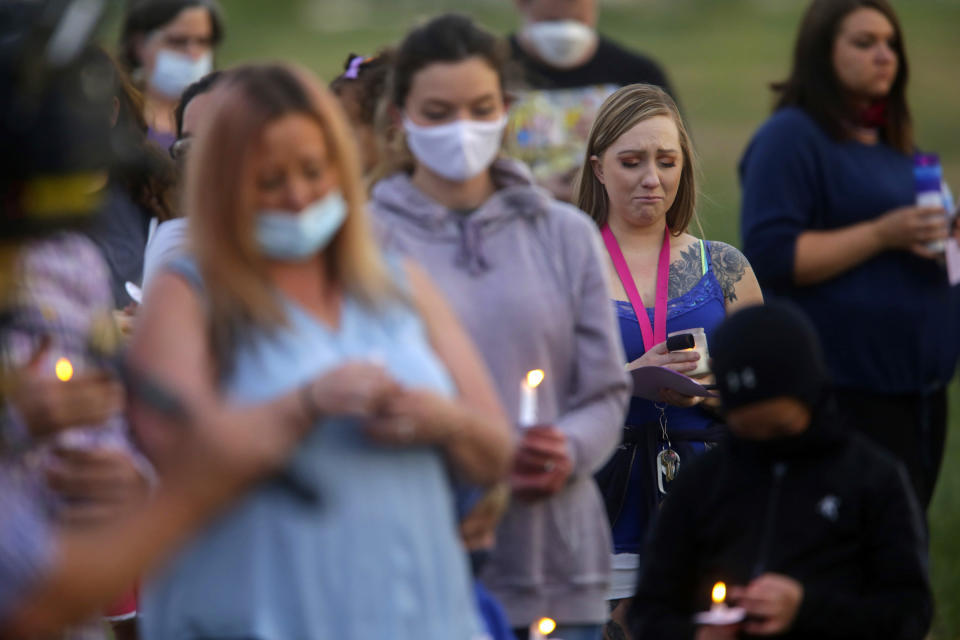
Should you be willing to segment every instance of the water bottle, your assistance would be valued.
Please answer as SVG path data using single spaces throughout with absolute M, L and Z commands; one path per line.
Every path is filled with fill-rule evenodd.
M 916 153 L 914 157 L 915 205 L 926 207 L 941 207 L 946 210 L 942 180 L 942 169 L 938 155 L 934 153 Z M 935 252 L 943 252 L 945 248 L 945 240 L 930 241 L 926 246 L 929 250 Z

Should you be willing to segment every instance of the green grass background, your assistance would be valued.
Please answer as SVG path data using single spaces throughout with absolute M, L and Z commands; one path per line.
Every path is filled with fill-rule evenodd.
M 601 0 L 600 29 L 610 37 L 656 57 L 667 68 L 693 133 L 703 168 L 700 216 L 708 237 L 738 244 L 739 193 L 735 165 L 752 132 L 767 117 L 772 99 L 767 84 L 786 75 L 796 28 L 807 2 L 790 0 Z M 512 0 L 222 0 L 227 18 L 227 37 L 219 56 L 220 66 L 264 58 L 294 60 L 313 68 L 325 81 L 337 75 L 348 52 L 369 53 L 397 40 L 410 26 L 443 10 L 458 10 L 472 15 L 497 33 L 507 33 L 516 25 Z M 903 24 L 910 62 L 910 98 L 921 148 L 940 152 L 948 180 L 960 192 L 960 0 L 894 0 Z M 951 388 L 952 413 L 944 469 L 930 513 L 932 531 L 931 568 L 938 607 L 933 637 L 942 640 L 960 639 L 960 387 L 955 381 Z

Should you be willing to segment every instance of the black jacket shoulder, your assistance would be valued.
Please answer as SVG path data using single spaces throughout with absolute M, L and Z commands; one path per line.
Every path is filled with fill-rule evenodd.
M 546 65 L 528 54 L 520 45 L 515 34 L 511 34 L 508 38 L 513 60 L 520 66 L 525 83 L 532 89 L 567 89 L 609 84 L 620 86 L 637 83 L 646 83 L 660 86 L 676 99 L 666 74 L 661 65 L 649 56 L 630 50 L 600 34 L 596 53 L 591 59 L 579 67 L 571 69 L 559 69 Z

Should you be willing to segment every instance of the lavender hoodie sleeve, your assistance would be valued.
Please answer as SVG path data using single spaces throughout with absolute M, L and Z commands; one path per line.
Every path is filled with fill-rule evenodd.
M 615 319 L 602 256 L 599 234 L 591 220 L 578 211 L 578 216 L 562 216 L 568 223 L 562 234 L 562 243 L 567 271 L 571 279 L 574 308 L 575 344 L 575 364 L 574 379 L 566 410 L 556 422 L 569 439 L 573 456 L 575 474 L 592 474 L 604 464 L 618 444 L 629 396 L 629 378 L 624 366 L 625 359 Z
M 17 603 L 48 569 L 53 561 L 55 553 L 53 535 L 42 514 L 39 502 L 23 492 L 17 482 L 10 477 L 0 465 L 0 554 L 0 630 L 4 620 L 12 613 Z

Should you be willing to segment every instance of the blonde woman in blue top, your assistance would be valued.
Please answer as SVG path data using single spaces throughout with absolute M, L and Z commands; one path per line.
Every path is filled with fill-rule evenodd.
M 762 303 L 763 298 L 750 265 L 736 248 L 721 242 L 700 240 L 688 232 L 696 211 L 696 157 L 687 130 L 674 101 L 665 91 L 650 84 L 633 84 L 615 91 L 602 105 L 592 126 L 578 188 L 577 205 L 589 214 L 601 230 L 607 250 L 606 268 L 611 282 L 620 334 L 628 364 L 664 366 L 686 375 L 694 375 L 700 362 L 697 352 L 666 350 L 666 334 L 702 328 L 709 339 L 721 320 L 741 306 Z M 669 489 L 667 477 L 660 478 L 660 455 L 678 456 L 680 474 L 707 446 L 721 438 L 725 430 L 717 418 L 715 400 L 710 411 L 703 399 L 664 389 L 658 403 L 636 396 L 632 397 L 623 427 L 620 447 L 597 475 L 613 533 L 613 580 L 609 598 L 617 603 L 611 618 L 621 626 L 635 590 L 649 527 Z
M 425 275 L 401 262 L 384 260 L 369 236 L 356 151 L 335 100 L 305 73 L 278 66 L 237 69 L 216 93 L 218 102 L 188 158 L 186 196 L 194 253 L 156 278 L 147 294 L 133 358 L 143 367 L 178 383 L 178 390 L 198 405 L 220 402 L 222 397 L 255 404 L 296 388 L 322 371 L 341 371 L 327 388 L 304 387 L 303 403 L 316 413 L 317 423 L 280 477 L 257 488 L 203 534 L 148 585 L 143 601 L 142 633 L 146 640 L 180 638 L 389 638 L 469 640 L 479 634 L 466 560 L 457 536 L 449 472 L 480 484 L 491 484 L 504 474 L 511 452 L 510 436 L 488 376 L 468 339 Z M 168 432 L 141 420 L 137 427 L 148 447 L 162 447 Z

